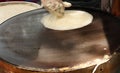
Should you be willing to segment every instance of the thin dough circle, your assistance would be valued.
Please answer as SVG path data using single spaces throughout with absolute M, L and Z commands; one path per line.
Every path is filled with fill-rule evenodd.
M 57 30 L 69 30 L 81 28 L 85 26 L 86 26 L 92 22 L 93 18 L 93 16 L 89 13 L 84 11 L 72 10 L 66 10 L 64 16 L 65 17 L 59 18 L 51 14 L 49 14 L 43 17 L 41 21 L 45 27 L 50 29 Z

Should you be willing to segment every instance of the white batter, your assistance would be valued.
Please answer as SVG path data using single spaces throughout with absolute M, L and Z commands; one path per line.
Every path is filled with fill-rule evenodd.
M 61 18 L 59 18 L 51 14 L 49 14 L 43 17 L 41 21 L 45 27 L 50 29 L 57 30 L 70 30 L 80 28 L 85 26 L 91 23 L 93 19 L 93 16 L 87 12 L 83 11 L 73 10 L 66 10 L 64 16 Z
M 29 2 L 6 2 L 6 5 L 5 4 L 2 6 L 2 3 L 0 4 L 1 6 L 0 6 L 0 23 L 4 22 L 6 20 L 18 14 L 23 13 L 23 12 L 26 12 L 31 10 L 33 10 L 38 8 L 40 8 L 40 5 L 34 4 Z M 4 3 L 4 2 L 3 2 Z M 8 3 L 8 4 L 7 3 Z M 12 4 L 13 3 L 13 4 Z M 15 4 L 16 3 L 16 4 Z

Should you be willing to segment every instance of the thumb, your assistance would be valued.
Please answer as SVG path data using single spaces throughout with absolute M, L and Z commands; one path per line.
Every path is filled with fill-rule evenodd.
M 66 2 L 63 2 L 64 7 L 71 7 L 73 5 L 71 3 L 64 1 Z

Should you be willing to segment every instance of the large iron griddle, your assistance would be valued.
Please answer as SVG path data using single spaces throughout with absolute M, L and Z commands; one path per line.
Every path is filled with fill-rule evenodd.
M 72 67 L 76 65 L 88 62 L 98 58 L 102 60 L 104 55 L 111 55 L 116 51 L 120 51 L 116 49 L 118 49 L 120 44 L 120 20 L 112 15 L 108 13 L 93 9 L 76 7 L 70 7 L 72 8 L 68 8 L 68 10 L 83 10 L 88 12 L 92 14 L 94 18 L 92 23 L 85 27 L 73 30 L 65 31 L 59 31 L 48 29 L 43 26 L 41 22 L 41 18 L 48 13 L 47 11 L 43 9 L 39 9 L 24 13 L 16 16 L 6 21 L 0 25 L 0 58 L 5 61 L 11 64 L 24 69 L 39 71 L 45 69 L 51 69 L 54 71 L 58 70 L 59 68 L 68 67 Z

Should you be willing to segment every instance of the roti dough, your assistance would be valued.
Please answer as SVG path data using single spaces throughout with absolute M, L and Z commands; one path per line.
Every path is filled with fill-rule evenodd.
M 50 29 L 57 30 L 69 30 L 76 29 L 86 26 L 92 22 L 93 18 L 93 16 L 89 13 L 84 11 L 72 10 L 66 10 L 64 16 L 61 18 L 59 18 L 51 14 L 49 14 L 43 17 L 41 21 L 45 27 Z
M 8 19 L 19 14 L 32 10 L 40 8 L 40 5 L 39 5 L 35 3 L 27 2 L 20 1 L 22 2 L 18 1 L 12 1 L 8 2 L 1 2 L 0 5 L 0 24 L 7 20 Z

